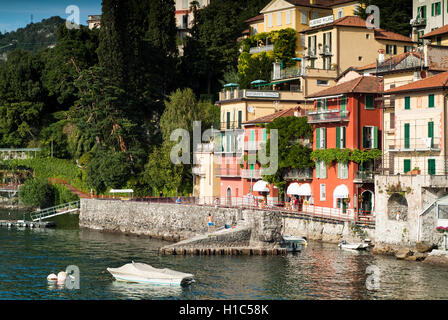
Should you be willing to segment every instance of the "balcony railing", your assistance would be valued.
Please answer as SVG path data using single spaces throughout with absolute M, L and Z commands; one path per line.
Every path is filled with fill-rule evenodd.
M 273 51 L 274 49 L 274 45 L 272 44 L 268 45 L 255 47 L 250 48 L 249 53 L 251 54 L 263 52 Z
M 329 109 L 331 110 L 327 110 L 308 112 L 307 115 L 309 124 L 310 123 L 336 122 L 347 121 L 349 120 L 349 111 L 336 109 Z
M 241 172 L 242 170 L 240 169 L 238 164 L 235 164 L 237 165 L 227 168 L 219 168 L 217 172 L 217 176 L 222 177 L 241 177 Z
M 415 18 L 410 21 L 410 24 L 414 27 L 422 26 L 426 26 L 427 20 L 426 22 L 426 18 L 418 17 Z
M 322 55 L 328 55 L 330 56 L 334 54 L 331 52 L 331 48 L 328 46 L 326 45 L 324 46 L 323 47 L 319 49 L 319 54 Z
M 193 175 L 205 175 L 205 168 L 201 166 L 196 166 L 192 168 L 192 171 Z
M 372 172 L 368 171 L 357 171 L 356 173 L 355 171 L 354 182 L 355 183 L 361 183 L 372 182 L 374 181 L 374 177 Z
M 310 48 L 306 51 L 305 52 L 305 57 L 310 58 L 317 58 L 318 56 L 317 57 L 317 52 L 316 48 Z
M 245 179 L 261 179 L 262 177 L 262 170 L 260 169 L 253 169 L 255 170 L 247 169 L 243 169 L 245 170 L 241 170 L 241 177 Z
M 296 67 L 290 67 L 283 69 L 282 69 L 277 72 L 272 72 L 271 77 L 273 81 L 275 80 L 279 80 L 292 78 L 296 78 L 302 76 L 302 72 L 300 67 L 294 66 Z M 296 90 L 299 91 L 301 90 Z
M 310 168 L 306 168 L 304 169 L 292 169 L 288 170 L 283 174 L 283 178 L 286 180 L 308 180 L 313 178 L 312 171 L 312 169 Z
M 419 138 L 399 139 L 395 140 L 395 143 L 390 145 L 389 151 L 404 152 L 427 151 L 441 151 L 441 138 L 437 137 L 435 138 Z
M 254 89 L 242 90 L 226 90 L 219 93 L 219 101 L 225 101 L 244 98 L 247 99 L 257 99 L 264 100 L 262 99 L 283 100 L 303 100 L 304 98 L 303 92 L 299 91 L 301 90 L 295 86 L 291 85 L 291 89 L 289 91 L 285 90 L 279 90 L 281 91 L 273 90 L 258 90 Z

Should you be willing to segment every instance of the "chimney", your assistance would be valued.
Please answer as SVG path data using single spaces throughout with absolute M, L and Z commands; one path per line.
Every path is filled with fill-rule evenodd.
M 384 63 L 385 59 L 384 52 L 386 51 L 383 49 L 379 49 L 378 52 L 379 54 L 378 59 L 378 63 Z

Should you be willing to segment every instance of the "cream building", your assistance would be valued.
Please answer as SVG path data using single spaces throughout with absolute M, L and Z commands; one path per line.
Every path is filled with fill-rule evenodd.
M 442 27 L 448 23 L 448 2 L 441 0 L 413 0 L 413 14 L 410 23 L 413 29 L 412 36 L 415 41 L 419 41 L 425 35 L 437 29 Z
M 192 171 L 194 181 L 193 188 L 193 196 L 198 198 L 198 204 L 212 204 L 217 197 L 220 197 L 220 179 L 218 174 L 220 166 L 220 157 L 214 151 L 214 143 L 209 143 L 207 144 L 200 144 L 194 154 L 196 165 L 193 166 Z

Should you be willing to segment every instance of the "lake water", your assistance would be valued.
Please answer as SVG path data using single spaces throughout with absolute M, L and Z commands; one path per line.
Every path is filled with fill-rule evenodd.
M 0 228 L 0 299 L 81 299 L 85 300 L 108 299 L 256 299 L 286 299 L 290 300 L 315 299 L 448 299 L 448 268 L 430 266 L 416 262 L 399 261 L 392 257 L 376 256 L 368 252 L 356 252 L 340 250 L 337 245 L 312 242 L 300 253 L 283 256 L 157 256 L 157 249 L 168 243 L 145 238 L 83 230 L 76 228 L 76 216 L 59 217 L 59 228 L 42 230 L 23 230 Z M 115 282 L 106 267 L 118 267 L 132 260 L 195 274 L 197 282 L 186 288 L 170 288 Z M 47 275 L 64 270 L 69 265 L 78 265 L 81 275 L 80 290 L 71 290 L 50 286 L 46 279 Z M 375 291 L 366 290 L 367 266 L 376 266 L 379 271 L 379 288 Z

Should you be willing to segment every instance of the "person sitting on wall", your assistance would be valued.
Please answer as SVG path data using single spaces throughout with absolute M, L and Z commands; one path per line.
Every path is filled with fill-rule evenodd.
M 401 212 L 399 211 L 397 211 L 396 216 L 396 221 L 399 221 L 401 218 Z
M 176 201 L 177 204 L 181 204 L 182 201 L 180 197 L 178 197 Z

